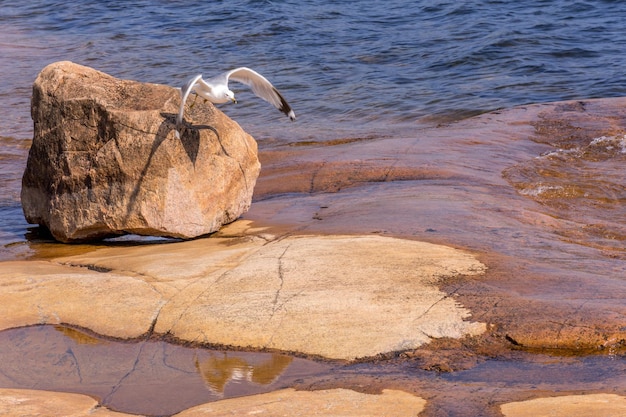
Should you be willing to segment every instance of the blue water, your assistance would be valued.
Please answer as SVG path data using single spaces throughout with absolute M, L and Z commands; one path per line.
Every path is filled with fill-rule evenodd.
M 69 60 L 96 68 L 119 77 L 179 86 L 195 73 L 210 75 L 245 64 L 266 75 L 290 101 L 300 120 L 293 124 L 241 87 L 239 106 L 223 106 L 224 110 L 257 138 L 274 137 L 296 140 L 395 130 L 412 124 L 452 119 L 519 104 L 582 98 L 621 96 L 626 94 L 626 2 L 617 0 L 575 1 L 568 0 L 470 1 L 399 0 L 343 2 L 328 1 L 110 1 L 2 1 L 0 10 L 0 102 L 4 115 L 0 123 L 0 136 L 30 137 L 31 128 L 29 113 L 30 87 L 39 70 L 52 61 Z
M 524 0 L 412 1 L 400 0 L 341 2 L 327 0 L 271 1 L 249 0 L 213 1 L 159 0 L 103 1 L 0 0 L 0 243 L 23 241 L 25 226 L 19 203 L 20 180 L 26 160 L 27 139 L 31 138 L 30 99 L 32 83 L 43 66 L 58 60 L 70 60 L 122 78 L 179 86 L 198 72 L 208 76 L 239 66 L 250 66 L 268 77 L 290 102 L 299 119 L 293 123 L 266 103 L 253 96 L 245 86 L 232 85 L 240 102 L 220 107 L 263 144 L 263 140 L 305 141 L 367 135 L 395 135 L 497 109 L 529 103 L 626 95 L 626 2 L 617 0 L 574 1 L 570 0 Z

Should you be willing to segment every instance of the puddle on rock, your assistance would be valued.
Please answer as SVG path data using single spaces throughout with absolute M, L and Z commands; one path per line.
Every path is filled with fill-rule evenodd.
M 0 331 L 0 387 L 56 391 L 86 394 L 96 398 L 105 406 L 116 411 L 153 416 L 171 415 L 196 405 L 222 399 L 268 392 L 287 387 L 302 379 L 330 369 L 330 365 L 274 353 L 257 353 L 213 350 L 180 346 L 157 340 L 134 342 L 123 342 L 97 338 L 69 327 L 48 325 L 41 325 Z
M 372 394 L 380 393 L 384 389 L 398 389 L 426 399 L 429 403 L 421 416 L 500 416 L 500 404 L 534 398 L 574 394 L 607 393 L 626 395 L 626 358 L 619 354 L 599 355 L 580 357 L 562 357 L 514 351 L 492 359 L 484 358 L 471 368 L 453 372 L 440 372 L 421 369 L 418 359 L 397 358 L 350 364 L 318 362 L 276 353 L 258 353 L 214 350 L 176 345 L 160 340 L 125 342 L 103 339 L 66 326 L 40 325 L 0 331 L 0 387 L 79 393 L 94 397 L 103 405 L 115 411 L 150 416 L 168 416 L 197 405 L 223 399 L 264 393 L 288 387 L 306 390 L 345 388 Z
M 537 398 L 606 393 L 626 396 L 626 358 L 622 355 L 598 355 L 579 357 L 554 356 L 524 352 L 513 352 L 505 355 L 482 360 L 471 369 L 449 372 L 425 371 L 416 361 L 403 359 L 350 365 L 333 369 L 333 375 L 311 382 L 296 385 L 296 389 L 326 389 L 339 387 L 374 394 L 386 389 L 394 389 L 412 393 L 427 400 L 426 408 L 419 417 L 439 417 L 443 416 L 466 417 L 502 417 L 500 406 L 507 403 Z

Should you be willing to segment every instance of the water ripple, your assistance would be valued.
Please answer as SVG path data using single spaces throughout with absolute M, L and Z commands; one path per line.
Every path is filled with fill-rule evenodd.
M 201 72 L 207 75 L 240 65 L 254 66 L 280 86 L 302 116 L 300 129 L 317 130 L 331 121 L 348 130 L 356 128 L 347 117 L 368 114 L 369 123 L 358 123 L 363 130 L 385 129 L 404 120 L 416 120 L 431 114 L 465 115 L 469 109 L 484 111 L 526 103 L 578 98 L 619 96 L 626 93 L 626 74 L 622 71 L 624 34 L 621 23 L 626 16 L 626 3 L 613 1 L 553 1 L 529 0 L 509 2 L 491 0 L 419 2 L 369 0 L 353 3 L 238 0 L 229 2 L 156 1 L 136 0 L 122 3 L 106 1 L 37 1 L 30 2 L 4 1 L 0 19 L 2 39 L 0 65 L 4 79 L 0 91 L 4 105 L 9 97 L 19 123 L 0 125 L 0 134 L 7 136 L 28 136 L 28 88 L 39 70 L 51 61 L 69 59 L 123 77 L 180 86 L 191 74 Z M 281 131 L 282 121 L 275 119 L 254 97 L 243 97 L 241 106 L 224 108 L 257 136 L 272 135 Z

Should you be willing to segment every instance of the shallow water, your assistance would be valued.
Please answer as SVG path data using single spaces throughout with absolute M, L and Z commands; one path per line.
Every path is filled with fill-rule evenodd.
M 610 251 L 623 252 L 626 247 L 626 172 L 624 168 L 626 161 L 626 136 L 622 130 L 614 133 L 609 130 L 606 134 L 585 133 L 563 138 L 553 137 L 553 149 L 532 159 L 506 169 L 503 174 L 511 184 L 515 186 L 519 193 L 539 202 L 547 212 L 572 223 L 561 231 L 564 239 Z
M 144 415 L 171 415 L 196 405 L 211 401 L 272 391 L 288 386 L 298 380 L 329 371 L 329 365 L 276 353 L 257 353 L 224 351 L 181 346 L 158 340 L 146 340 L 131 342 L 121 342 L 97 337 L 69 327 L 45 325 L 0 331 L 0 352 L 3 359 L 0 369 L 0 387 L 21 388 L 80 393 L 96 397 L 104 405 L 115 410 Z
M 316 389 L 340 386 L 373 393 L 383 388 L 400 389 L 428 399 L 429 415 L 472 416 L 497 416 L 499 404 L 531 398 L 537 395 L 550 396 L 575 393 L 622 392 L 626 389 L 623 376 L 626 371 L 626 360 L 618 355 L 565 358 L 517 353 L 480 361 L 471 369 L 448 373 L 425 371 L 416 366 L 414 362 L 392 361 L 385 364 L 347 364 L 327 362 L 316 362 L 282 354 L 223 351 L 174 345 L 157 339 L 131 342 L 121 342 L 103 338 L 68 327 L 45 325 L 0 331 L 0 353 L 4 359 L 0 365 L 0 387 L 33 389 L 80 393 L 95 397 L 105 406 L 116 411 L 151 416 L 167 416 L 206 402 L 267 392 L 283 388 Z

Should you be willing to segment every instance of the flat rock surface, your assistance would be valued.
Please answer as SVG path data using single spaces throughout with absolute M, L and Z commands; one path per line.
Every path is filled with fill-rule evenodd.
M 337 389 L 308 392 L 285 389 L 266 394 L 247 397 L 224 400 L 197 406 L 176 414 L 177 417 L 252 415 L 267 416 L 317 416 L 384 417 L 411 417 L 418 416 L 427 401 L 411 394 L 395 390 L 385 390 L 380 394 L 364 394 L 345 389 Z M 80 394 L 56 393 L 32 390 L 0 389 L 0 414 L 7 417 L 40 416 L 95 417 L 118 417 L 136 415 L 114 412 L 98 406 L 94 399 Z
M 531 105 L 489 113 L 440 127 L 415 131 L 406 137 L 380 138 L 348 138 L 332 141 L 269 147 L 259 155 L 264 168 L 259 179 L 252 210 L 243 217 L 260 223 L 294 227 L 308 233 L 339 234 L 345 233 L 380 234 L 457 246 L 475 253 L 490 269 L 478 279 L 463 279 L 446 286 L 478 321 L 494 324 L 492 334 L 522 348 L 579 353 L 617 350 L 626 348 L 626 329 L 623 325 L 626 315 L 626 213 L 623 202 L 626 195 L 623 146 L 626 129 L 626 97 Z
M 366 394 L 346 389 L 335 389 L 312 391 L 297 391 L 293 389 L 286 389 L 270 393 L 223 400 L 196 406 L 176 414 L 175 417 L 224 416 L 240 415 L 281 416 L 308 416 L 401 417 L 418 416 L 425 408 L 427 401 L 417 396 L 398 390 L 384 390 L 379 394 Z M 85 395 L 44 391 L 0 388 L 0 414 L 7 417 L 35 416 L 100 417 L 112 417 L 135 416 L 138 414 L 118 413 L 98 405 L 97 401 Z M 540 398 L 524 401 L 507 403 L 500 407 L 503 417 L 614 417 L 626 415 L 626 397 L 610 394 L 590 394 Z
M 390 417 L 418 416 L 423 409 L 426 401 L 409 393 L 393 390 L 384 390 L 380 395 L 364 394 L 344 389 L 338 389 L 307 392 L 288 389 L 257 396 L 226 400 L 199 406 L 177 414 L 177 417 L 196 417 L 209 415 L 219 417 L 223 416 L 242 415 L 276 416 L 319 416 Z
M 485 331 L 485 324 L 471 321 L 470 312 L 436 287 L 440 281 L 461 275 L 483 274 L 486 268 L 471 255 L 445 246 L 379 236 L 285 236 L 281 237 L 244 235 L 162 245 L 99 249 L 89 253 L 46 261 L 5 263 L 0 271 L 1 324 L 3 328 L 32 324 L 71 323 L 111 337 L 131 338 L 152 332 L 169 335 L 184 341 L 298 352 L 335 359 L 352 359 L 416 348 L 434 338 L 476 335 Z
M 538 398 L 530 400 L 505 404 L 501 408 L 504 417 L 614 417 L 626 415 L 626 397 L 610 394 L 591 394 L 589 395 L 569 395 L 557 397 Z
M 150 285 L 132 277 L 115 273 L 103 274 L 84 268 L 73 268 L 44 261 L 34 262 L 11 262 L 2 265 L 0 276 L 2 283 L 0 287 L 0 326 L 4 329 L 29 325 L 48 323 L 68 323 L 87 328 L 98 333 L 123 338 L 135 338 L 144 334 L 150 326 L 161 301 L 160 294 Z M 116 316 L 120 319 L 112 320 Z
M 114 412 L 99 406 L 96 400 L 85 395 L 34 390 L 14 389 L 10 389 L 0 388 L 0 415 L 7 417 L 42 416 L 43 417 L 61 416 L 70 417 L 85 417 L 89 416 L 102 417 L 119 417 L 128 416 L 128 414 Z

